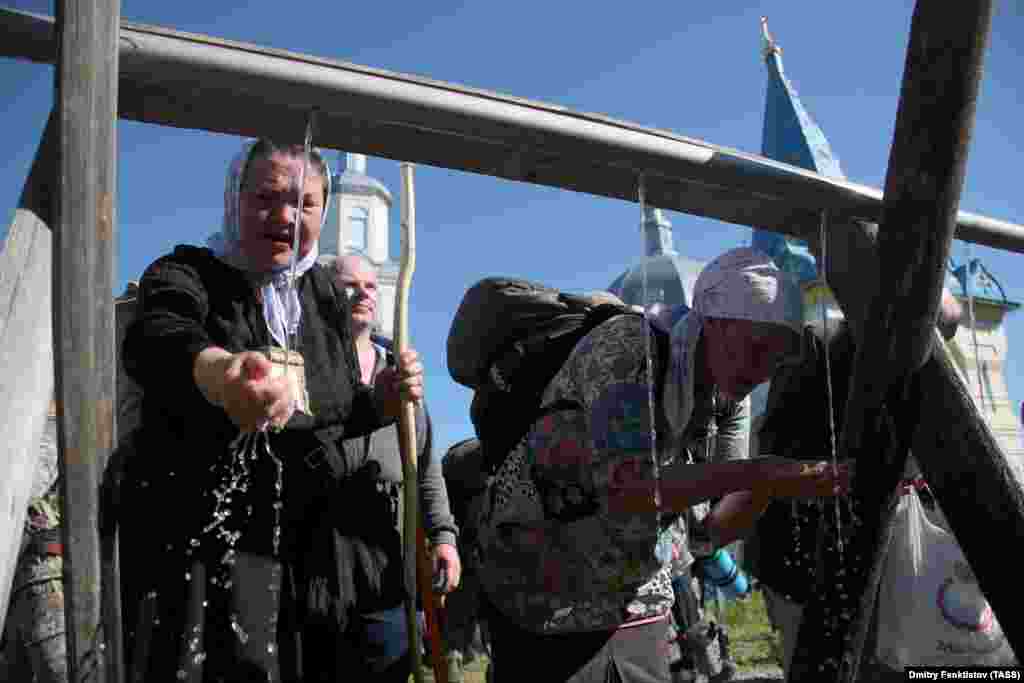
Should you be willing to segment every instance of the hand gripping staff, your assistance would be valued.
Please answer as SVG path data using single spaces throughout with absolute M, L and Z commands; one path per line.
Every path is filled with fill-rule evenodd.
M 439 683 L 448 683 L 439 629 L 436 598 L 431 585 L 431 570 L 418 508 L 418 486 L 415 408 L 411 401 L 405 401 L 399 414 L 399 441 L 403 470 L 404 545 L 405 585 L 407 595 L 406 616 L 412 671 L 416 683 L 422 683 L 424 679 L 421 665 L 418 623 L 416 609 L 417 583 L 421 594 L 431 651 L 434 679 Z M 401 254 L 396 296 L 394 329 L 396 358 L 408 349 L 408 303 L 412 277 L 415 267 L 415 202 L 413 182 L 413 164 L 403 163 L 400 168 L 402 181 Z

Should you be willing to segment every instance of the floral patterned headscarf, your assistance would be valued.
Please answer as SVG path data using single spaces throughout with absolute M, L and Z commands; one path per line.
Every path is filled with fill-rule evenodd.
M 739 319 L 779 325 L 802 336 L 802 299 L 798 284 L 790 274 L 779 270 L 770 257 L 752 248 L 745 247 L 728 251 L 712 261 L 701 272 L 694 287 L 693 308 L 674 324 L 671 333 L 671 350 L 664 391 L 665 413 L 674 437 L 681 437 L 690 419 L 693 409 L 696 348 L 706 317 Z
M 250 267 L 240 248 L 241 233 L 240 216 L 240 205 L 242 185 L 252 152 L 258 141 L 247 141 L 228 166 L 224 196 L 224 211 L 221 231 L 210 236 L 206 243 L 218 258 L 232 266 L 256 277 L 261 285 L 264 317 L 271 335 L 279 345 L 285 346 L 286 334 L 296 334 L 301 317 L 301 309 L 296 288 L 289 282 L 290 266 L 283 266 L 268 272 L 259 272 Z M 325 197 L 321 219 L 321 230 L 326 220 L 331 194 L 331 174 L 327 160 L 323 159 L 322 167 L 315 170 L 323 175 L 325 188 Z M 308 253 L 296 262 L 295 277 L 301 276 L 313 266 L 319 256 L 318 243 L 314 243 Z

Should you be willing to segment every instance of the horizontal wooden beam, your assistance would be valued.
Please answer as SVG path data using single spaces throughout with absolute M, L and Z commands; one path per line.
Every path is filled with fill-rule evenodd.
M 644 173 L 648 202 L 663 208 L 794 235 L 812 231 L 821 208 L 838 217 L 880 220 L 882 192 L 875 188 L 821 176 L 800 168 L 661 130 L 548 104 L 348 63 L 154 27 L 122 23 L 119 116 L 131 120 L 247 136 L 300 137 L 310 109 L 319 111 L 317 145 L 627 200 L 635 200 L 637 180 Z M 53 62 L 52 19 L 8 9 L 0 9 L 0 55 L 44 62 Z M 1024 252 L 1024 226 L 966 213 L 959 213 L 957 238 L 998 248 Z

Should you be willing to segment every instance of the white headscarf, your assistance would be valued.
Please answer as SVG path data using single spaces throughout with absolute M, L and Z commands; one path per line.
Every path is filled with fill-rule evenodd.
M 222 229 L 208 238 L 207 244 L 218 258 L 232 266 L 258 277 L 261 284 L 264 319 L 273 338 L 280 346 L 285 346 L 286 334 L 292 335 L 296 333 L 301 319 L 301 308 L 296 287 L 289 286 L 290 266 L 278 267 L 269 272 L 258 272 L 250 267 L 240 249 L 240 205 L 242 184 L 253 147 L 258 141 L 247 141 L 228 167 L 224 197 L 224 211 Z M 297 261 L 295 271 L 296 278 L 308 271 L 318 259 L 318 243 L 315 242 L 309 252 Z M 321 219 L 321 230 L 327 217 L 331 193 L 331 175 L 329 166 L 324 158 L 325 199 Z
M 791 275 L 779 270 L 768 256 L 753 248 L 743 247 L 726 252 L 705 266 L 694 285 L 693 308 L 673 326 L 671 334 L 671 350 L 664 391 L 665 413 L 674 437 L 681 438 L 693 411 L 696 350 L 705 319 L 709 317 L 747 320 L 780 325 L 802 335 L 802 299 L 799 286 Z

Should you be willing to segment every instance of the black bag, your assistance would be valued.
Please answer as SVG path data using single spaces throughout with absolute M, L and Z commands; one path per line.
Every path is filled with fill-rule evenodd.
M 483 491 L 487 485 L 487 474 L 482 467 L 481 448 L 479 438 L 469 438 L 458 442 L 450 447 L 442 459 L 442 473 L 448 493 L 450 504 L 454 510 L 454 500 L 468 501 Z
M 456 382 L 475 390 L 471 408 L 471 418 L 483 448 L 483 472 L 493 475 L 507 456 L 541 415 L 558 410 L 579 407 L 572 405 L 541 406 L 543 392 L 582 337 L 602 323 L 618 315 L 641 315 L 630 307 L 611 303 L 596 304 L 589 298 L 565 293 L 540 284 L 521 279 L 492 277 L 480 281 L 468 290 L 455 315 L 447 342 L 447 357 L 450 374 Z M 652 325 L 658 357 L 667 358 L 668 335 Z
M 475 542 L 477 521 L 475 517 L 477 510 L 476 502 L 487 489 L 488 474 L 484 468 L 482 447 L 478 438 L 469 438 L 461 441 L 451 446 L 442 459 L 442 472 L 448 496 L 450 510 L 459 529 L 459 548 L 471 548 Z

